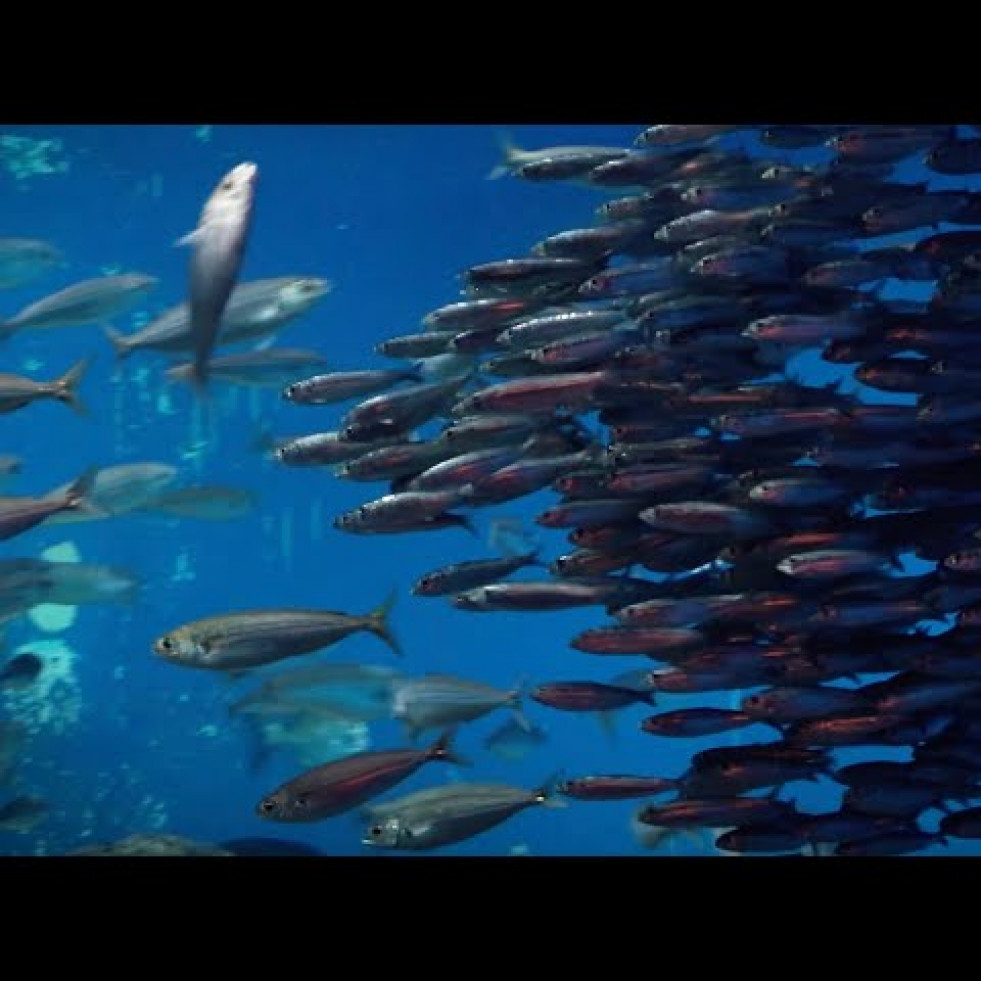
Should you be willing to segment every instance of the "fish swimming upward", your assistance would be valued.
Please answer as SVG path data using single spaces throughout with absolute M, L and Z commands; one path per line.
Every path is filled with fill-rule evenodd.
M 189 297 L 193 346 L 193 362 L 191 368 L 191 379 L 196 389 L 203 390 L 207 381 L 209 361 L 217 339 L 222 315 L 239 274 L 251 224 L 257 168 L 254 163 L 241 163 L 227 173 L 206 202 L 197 227 L 176 244 L 193 246 L 190 270 Z

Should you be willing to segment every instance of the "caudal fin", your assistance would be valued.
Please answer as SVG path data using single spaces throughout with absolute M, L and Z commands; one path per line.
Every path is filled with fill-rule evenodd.
M 566 801 L 557 797 L 558 788 L 564 776 L 564 770 L 557 770 L 535 791 L 535 802 L 549 808 L 563 808 L 569 806 Z
M 443 732 L 427 752 L 428 758 L 443 761 L 462 766 L 471 766 L 471 761 L 455 752 L 452 747 L 452 740 L 455 734 L 455 728 L 451 728 Z
M 513 172 L 521 155 L 521 150 L 514 142 L 510 134 L 505 131 L 497 131 L 497 140 L 503 159 L 488 173 L 488 179 L 499 179 Z
M 102 329 L 113 348 L 117 360 L 122 360 L 128 357 L 132 353 L 133 347 L 128 338 L 123 334 L 107 324 L 103 324 Z
M 368 629 L 384 641 L 392 650 L 397 657 L 405 656 L 401 646 L 392 631 L 389 621 L 389 616 L 396 599 L 397 594 L 394 589 L 386 600 L 370 613 Z
M 77 388 L 88 366 L 88 358 L 83 358 L 70 368 L 55 384 L 55 398 L 67 404 L 78 414 L 84 416 L 88 415 L 87 408 L 78 395 Z
M 97 475 L 100 469 L 94 466 L 89 468 L 82 474 L 64 491 L 64 508 L 69 509 L 77 509 L 87 504 L 86 499 L 91 492 Z

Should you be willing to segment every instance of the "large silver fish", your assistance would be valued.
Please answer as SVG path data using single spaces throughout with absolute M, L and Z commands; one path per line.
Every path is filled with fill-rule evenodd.
M 157 286 L 159 279 L 139 272 L 99 277 L 80 282 L 34 302 L 0 325 L 0 336 L 7 337 L 19 330 L 30 329 L 36 330 L 93 324 L 109 325 L 111 318 L 129 310 Z
M 236 166 L 224 176 L 205 204 L 197 228 L 178 242 L 192 246 L 189 294 L 194 355 L 191 373 L 194 385 L 202 390 L 207 382 L 208 362 L 216 342 L 223 313 L 239 273 L 251 224 L 255 187 L 258 169 L 254 163 L 245 162 Z
M 268 338 L 284 326 L 307 312 L 333 288 L 330 282 L 322 278 L 290 276 L 259 280 L 237 284 L 233 289 L 222 315 L 217 345 Z M 104 329 L 119 359 L 125 358 L 135 351 L 146 350 L 181 352 L 193 350 L 189 304 L 185 301 L 166 310 L 138 332 L 124 335 L 108 328 Z

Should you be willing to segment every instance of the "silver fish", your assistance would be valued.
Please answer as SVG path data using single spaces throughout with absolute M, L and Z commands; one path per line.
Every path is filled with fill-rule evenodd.
M 274 349 L 270 348 L 238 354 L 215 357 L 209 362 L 209 374 L 216 381 L 232 385 L 266 388 L 280 388 L 314 370 L 325 368 L 327 361 L 317 351 L 297 349 Z M 193 379 L 193 361 L 173 366 L 165 371 L 166 378 L 173 381 L 189 381 Z
M 7 338 L 16 331 L 26 329 L 45 329 L 92 324 L 108 324 L 111 318 L 132 308 L 158 285 L 159 279 L 139 272 L 113 276 L 104 276 L 80 282 L 30 304 L 13 317 L 0 324 L 0 335 Z
M 207 381 L 209 360 L 217 340 L 222 316 L 240 270 L 250 229 L 258 168 L 254 163 L 246 162 L 236 166 L 224 176 L 206 202 L 195 230 L 182 238 L 178 244 L 192 245 L 194 251 L 191 260 L 189 296 L 194 355 L 191 379 L 196 388 L 203 389 Z
M 173 483 L 177 475 L 177 468 L 168 464 L 150 462 L 117 465 L 100 470 L 87 497 L 92 508 L 57 515 L 48 521 L 53 524 L 93 520 L 122 514 L 142 508 L 157 498 Z M 45 497 L 56 497 L 62 495 L 67 488 L 62 486 Z
M 65 264 L 61 253 L 51 243 L 36 239 L 7 237 L 0 239 L 0 288 L 10 288 L 22 286 L 40 276 L 56 266 Z
M 500 707 L 510 707 L 524 721 L 520 712 L 521 686 L 507 691 L 484 684 L 448 675 L 428 674 L 420 678 L 401 681 L 393 685 L 392 716 L 403 722 L 408 738 L 414 739 L 427 729 L 440 728 L 476 719 Z
M 441 789 L 443 793 L 433 792 L 423 801 L 417 799 L 407 806 L 398 809 L 396 800 L 387 802 L 384 817 L 373 819 L 362 839 L 363 844 L 374 847 L 391 849 L 426 850 L 466 840 L 501 823 L 526 808 L 541 805 L 549 807 L 565 807 L 565 801 L 553 799 L 553 781 L 535 790 L 526 790 L 505 785 L 461 783 Z
M 217 344 L 226 344 L 269 337 L 286 325 L 310 310 L 318 301 L 332 290 L 332 285 L 328 280 L 312 277 L 279 277 L 240 283 L 234 287 L 222 314 Z M 189 303 L 183 302 L 166 310 L 140 331 L 126 336 L 106 327 L 105 332 L 114 348 L 117 358 L 122 359 L 139 350 L 153 350 L 170 352 L 193 351 Z

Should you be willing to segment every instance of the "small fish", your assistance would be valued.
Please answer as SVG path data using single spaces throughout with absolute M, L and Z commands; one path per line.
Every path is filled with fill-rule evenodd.
M 204 205 L 197 227 L 177 243 L 193 247 L 190 269 L 189 298 L 194 355 L 189 378 L 196 388 L 203 389 L 208 379 L 208 364 L 220 330 L 221 319 L 239 274 L 250 230 L 258 168 L 253 162 L 238 164 L 223 177 Z
M 348 756 L 311 769 L 292 779 L 261 800 L 256 809 L 258 815 L 270 820 L 297 822 L 317 821 L 344 813 L 383 793 L 407 778 L 424 764 L 434 760 L 459 764 L 463 761 L 454 754 L 450 746 L 450 733 L 444 733 L 434 744 L 423 750 L 366 751 Z
M 165 660 L 188 667 L 235 671 L 254 667 L 328 647 L 357 632 L 366 631 L 379 636 L 397 655 L 402 653 L 388 625 L 388 616 L 395 599 L 394 594 L 371 613 L 359 616 L 324 610 L 284 609 L 251 610 L 198 620 L 169 631 L 154 642 L 153 650 Z
M 537 789 L 529 791 L 504 785 L 459 783 L 442 789 L 440 794 L 433 793 L 424 801 L 400 808 L 397 801 L 389 801 L 382 819 L 377 818 L 371 823 L 362 839 L 363 844 L 379 848 L 417 850 L 428 850 L 466 840 L 501 823 L 526 808 L 538 806 L 563 807 L 565 803 L 554 799 L 554 780 Z
M 209 375 L 217 382 L 239 386 L 263 388 L 280 388 L 299 376 L 326 365 L 326 358 L 313 350 L 267 348 L 262 350 L 232 355 L 224 355 L 211 358 L 209 364 Z M 192 381 L 194 376 L 194 363 L 190 362 L 173 366 L 165 371 L 165 376 L 172 381 Z
M 676 780 L 658 777 L 623 775 L 596 775 L 562 780 L 556 787 L 556 792 L 583 801 L 605 801 L 633 799 L 643 797 L 653 797 L 665 792 L 676 791 L 678 787 Z
M 448 727 L 477 719 L 499 708 L 509 707 L 521 723 L 529 725 L 521 712 L 522 685 L 506 690 L 449 675 L 428 674 L 420 678 L 400 681 L 394 685 L 391 706 L 392 717 L 401 721 L 409 738 L 414 739 L 427 729 Z

